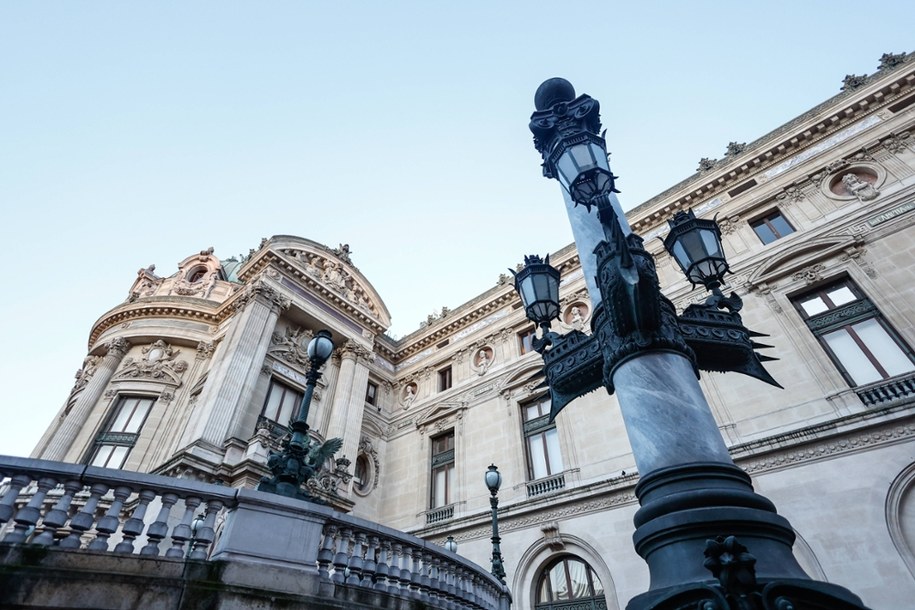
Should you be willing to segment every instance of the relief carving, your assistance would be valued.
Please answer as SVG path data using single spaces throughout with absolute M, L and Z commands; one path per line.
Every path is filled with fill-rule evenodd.
M 824 265 L 820 264 L 814 264 L 793 274 L 792 277 L 795 281 L 803 281 L 808 284 L 818 281 L 822 278 L 822 272 L 826 269 Z
M 181 352 L 160 339 L 142 349 L 143 358 L 136 360 L 132 358 L 126 358 L 121 369 L 114 379 L 147 378 L 157 380 L 177 386 L 181 384 L 181 375 L 189 368 L 186 361 L 177 359 Z

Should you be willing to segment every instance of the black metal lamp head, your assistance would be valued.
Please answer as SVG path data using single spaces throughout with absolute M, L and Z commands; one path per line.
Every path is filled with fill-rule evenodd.
M 708 290 L 715 292 L 721 284 L 723 276 L 730 270 L 722 249 L 720 228 L 715 220 L 696 218 L 691 209 L 686 212 L 680 211 L 669 221 L 670 231 L 663 241 L 666 250 L 671 254 L 683 271 L 687 278 L 693 285 L 701 284 Z
M 499 490 L 502 481 L 502 477 L 497 468 L 494 464 L 491 464 L 485 474 L 485 482 L 492 495 L 495 495 Z
M 595 202 L 596 197 L 618 191 L 615 187 L 615 176 L 611 173 L 607 159 L 605 139 L 600 135 L 599 102 L 586 94 L 576 98 L 573 86 L 563 78 L 552 78 L 541 84 L 535 95 L 535 105 L 537 109 L 531 116 L 530 128 L 534 135 L 535 146 L 542 155 L 544 176 L 557 179 L 576 203 L 584 205 L 589 209 Z
M 515 276 L 515 288 L 521 298 L 527 317 L 536 324 L 544 328 L 548 328 L 551 321 L 559 316 L 559 294 L 560 272 L 549 264 L 549 254 L 543 259 L 536 255 L 524 256 L 525 265 L 521 271 L 508 270 Z
M 331 339 L 332 335 L 328 330 L 322 330 L 317 332 L 307 346 L 306 351 L 309 358 L 315 368 L 320 368 L 333 352 L 334 344 Z

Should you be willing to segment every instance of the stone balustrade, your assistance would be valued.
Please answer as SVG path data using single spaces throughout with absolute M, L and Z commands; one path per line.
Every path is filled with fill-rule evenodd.
M 566 484 L 565 479 L 565 472 L 532 481 L 527 483 L 527 489 L 528 497 L 533 497 L 560 491 L 565 488 Z
M 510 604 L 509 590 L 483 568 L 430 542 L 320 505 L 248 489 L 239 489 L 168 477 L 34 459 L 0 456 L 0 545 L 39 545 L 60 552 L 101 554 L 181 562 L 191 559 L 232 566 L 232 570 L 221 570 L 241 584 L 261 588 L 264 570 L 275 569 L 291 575 L 285 580 L 273 576 L 268 586 L 287 594 L 302 593 L 303 581 L 314 582 L 310 593 L 328 599 L 373 595 L 445 610 L 507 610 Z
M 909 398 L 915 394 L 915 374 L 911 373 L 906 375 L 891 378 L 856 388 L 855 391 L 864 405 L 871 407 L 880 406 Z

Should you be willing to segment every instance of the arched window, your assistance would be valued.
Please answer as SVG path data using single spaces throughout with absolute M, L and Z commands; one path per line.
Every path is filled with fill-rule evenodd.
M 576 556 L 566 555 L 550 563 L 541 573 L 537 583 L 537 610 L 549 610 L 565 606 L 564 602 L 577 601 L 575 609 L 600 610 L 607 608 L 603 586 L 591 566 Z

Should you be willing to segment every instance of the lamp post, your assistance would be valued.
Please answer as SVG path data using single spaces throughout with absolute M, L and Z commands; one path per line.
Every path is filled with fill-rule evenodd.
M 496 466 L 492 463 L 483 477 L 491 495 L 490 498 L 493 534 L 491 539 L 492 543 L 491 573 L 503 584 L 505 584 L 505 572 L 500 547 L 500 537 L 498 531 L 498 499 L 497 495 L 501 484 L 502 478 Z
M 296 414 L 289 424 L 292 433 L 284 442 L 282 451 L 271 453 L 267 465 L 274 476 L 262 478 L 257 489 L 286 496 L 322 503 L 322 501 L 303 488 L 321 468 L 325 461 L 342 447 L 342 439 L 337 438 L 331 439 L 321 444 L 311 439 L 308 435 L 309 428 L 307 421 L 314 390 L 321 376 L 320 369 L 333 352 L 334 347 L 329 330 L 318 331 L 305 349 L 309 360 L 309 368 L 306 374 L 306 388 Z
M 763 609 L 863 608 L 858 597 L 835 585 L 810 580 L 792 554 L 794 531 L 769 500 L 754 492 L 748 475 L 733 463 L 698 381 L 699 370 L 740 372 L 778 386 L 761 364 L 768 359 L 754 351 L 765 346 L 753 340 L 761 335 L 744 328 L 739 312 L 743 303 L 735 293 L 726 298 L 719 289 L 727 267 L 716 222 L 696 218 L 691 211 L 676 214 L 665 244 L 691 282 L 704 285 L 713 295 L 703 304 L 689 306 L 679 317 L 672 303 L 661 294 L 652 256 L 642 247 L 642 239 L 630 229 L 616 196 L 616 178 L 610 170 L 599 115 L 599 102 L 586 95 L 577 96 L 570 82 L 556 78 L 545 81 L 537 91 L 530 127 L 543 161 L 543 174 L 560 182 L 594 312 L 590 336 L 574 330 L 562 337 L 549 331 L 550 322 L 559 315 L 558 291 L 559 273 L 538 257 L 525 257 L 525 266 L 514 278 L 528 317 L 544 331 L 533 347 L 541 353 L 552 400 L 550 420 L 573 399 L 602 386 L 617 398 L 641 479 L 635 490 L 641 506 L 635 517 L 634 546 L 647 563 L 651 577 L 649 590 L 630 601 L 629 610 L 670 610 L 683 608 L 752 610 Z

